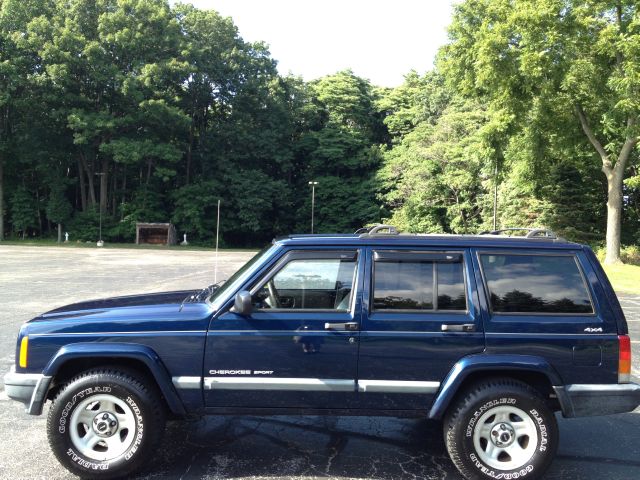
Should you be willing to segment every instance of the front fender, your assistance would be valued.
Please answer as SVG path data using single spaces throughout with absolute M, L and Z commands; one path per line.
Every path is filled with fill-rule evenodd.
M 124 343 L 94 343 L 75 343 L 61 347 L 46 365 L 42 373 L 45 379 L 49 379 L 47 385 L 42 385 L 37 398 L 32 399 L 30 409 L 32 414 L 40 414 L 46 397 L 46 393 L 52 380 L 60 370 L 61 367 L 69 362 L 80 359 L 103 359 L 107 361 L 117 359 L 130 359 L 140 361 L 149 369 L 164 397 L 171 412 L 178 415 L 185 415 L 186 411 L 173 386 L 170 376 L 157 353 L 147 346 L 138 344 Z M 35 397 L 38 392 L 33 392 Z
M 472 374 L 479 372 L 512 372 L 516 371 L 540 373 L 544 374 L 553 386 L 562 385 L 561 378 L 555 369 L 544 359 L 540 357 L 528 355 L 494 354 L 474 354 L 463 358 L 456 363 L 446 377 L 439 390 L 429 413 L 429 419 L 441 419 L 464 381 Z

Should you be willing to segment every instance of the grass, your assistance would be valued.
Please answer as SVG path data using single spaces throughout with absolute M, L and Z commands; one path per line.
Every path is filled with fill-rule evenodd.
M 627 264 L 622 264 L 620 265 L 602 265 L 605 271 L 614 288 L 618 292 L 631 293 L 640 295 L 640 266 Z
M 55 240 L 49 239 L 27 239 L 25 240 L 4 240 L 0 242 L 0 246 L 35 246 L 50 247 L 73 248 L 98 248 L 95 242 L 77 242 L 59 243 Z M 131 243 L 115 243 L 105 242 L 104 246 L 100 248 L 109 249 L 120 248 L 129 249 L 156 250 L 212 251 L 216 250 L 214 246 L 191 245 L 186 246 L 176 245 L 169 246 L 163 245 L 152 245 L 146 244 L 138 245 Z M 229 252 L 256 251 L 256 248 L 221 248 L 218 250 Z

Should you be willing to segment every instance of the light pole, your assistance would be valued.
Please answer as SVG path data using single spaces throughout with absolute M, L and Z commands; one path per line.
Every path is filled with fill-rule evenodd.
M 498 191 L 498 163 L 497 158 L 495 162 L 494 184 L 494 188 L 493 209 L 493 231 L 497 230 L 497 213 Z
M 316 181 L 309 181 L 308 184 L 312 186 L 312 201 L 311 222 L 311 234 L 315 233 L 314 232 L 314 219 L 315 199 L 315 187 L 320 183 Z
M 102 220 L 102 210 L 100 202 L 99 203 L 99 239 L 97 243 L 97 246 L 101 247 L 104 243 L 102 240 L 101 234 Z M 96 176 L 100 177 L 100 182 L 101 188 L 100 193 L 100 197 L 102 197 L 102 177 L 106 174 L 103 172 L 101 173 L 95 173 Z

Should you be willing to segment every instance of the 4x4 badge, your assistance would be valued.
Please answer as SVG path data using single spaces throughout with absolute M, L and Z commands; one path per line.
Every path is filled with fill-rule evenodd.
M 603 331 L 602 327 L 588 327 L 584 329 L 584 332 L 591 333 L 602 333 Z

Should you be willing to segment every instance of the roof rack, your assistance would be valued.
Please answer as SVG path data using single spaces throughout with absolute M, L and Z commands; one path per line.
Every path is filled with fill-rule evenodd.
M 524 238 L 541 238 L 558 239 L 559 237 L 552 230 L 544 228 L 533 228 L 516 227 L 512 228 L 508 228 L 496 230 L 480 232 L 480 235 L 499 235 L 506 232 L 523 231 L 527 232 Z
M 378 224 L 371 227 L 366 227 L 356 230 L 355 234 L 362 236 L 385 235 L 399 235 L 399 233 L 395 227 L 391 225 L 382 224 Z

